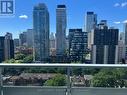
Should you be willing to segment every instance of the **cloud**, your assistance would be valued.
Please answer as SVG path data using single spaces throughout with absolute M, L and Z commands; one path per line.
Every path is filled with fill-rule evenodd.
M 114 7 L 126 7 L 127 6 L 127 2 L 123 2 L 121 3 L 116 3 L 115 2 Z
M 112 23 L 117 24 L 127 23 L 127 20 L 122 21 L 124 22 L 120 21 L 116 21 Z
M 19 18 L 22 19 L 28 19 L 28 16 L 26 15 L 20 15 Z
M 127 2 L 123 2 L 122 4 L 121 2 L 121 7 L 126 7 L 127 6 Z
M 121 5 L 119 3 L 115 3 L 114 6 L 115 7 L 119 7 Z
M 123 23 L 127 23 L 127 20 L 126 20 L 124 21 L 123 22 Z
M 120 24 L 121 22 L 120 21 L 116 21 L 116 22 L 113 23 L 115 24 Z

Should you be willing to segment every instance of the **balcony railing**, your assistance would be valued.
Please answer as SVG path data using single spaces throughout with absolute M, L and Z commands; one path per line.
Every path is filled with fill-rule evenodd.
M 127 95 L 127 89 L 125 88 L 104 88 L 98 87 L 100 88 L 92 87 L 71 87 L 70 76 L 71 67 L 72 68 L 127 68 L 127 65 L 125 64 L 114 64 L 110 65 L 106 64 L 7 64 L 3 63 L 5 64 L 0 64 L 0 95 Z M 35 86 L 5 86 L 3 85 L 2 70 L 4 68 L 23 68 L 21 67 L 26 68 L 30 67 L 52 68 L 67 68 L 67 86 L 63 87 L 51 87 Z

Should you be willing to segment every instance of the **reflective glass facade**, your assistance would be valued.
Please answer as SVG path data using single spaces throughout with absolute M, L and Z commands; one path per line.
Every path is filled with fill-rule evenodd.
M 34 61 L 39 62 L 45 62 L 45 61 L 49 56 L 49 13 L 47 8 L 45 4 L 41 3 L 34 7 L 33 14 L 33 23 L 34 39 Z

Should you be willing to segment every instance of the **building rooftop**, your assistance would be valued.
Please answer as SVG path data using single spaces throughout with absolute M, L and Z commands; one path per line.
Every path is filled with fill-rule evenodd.
M 57 5 L 57 8 L 66 8 L 66 6 L 64 5 Z
M 87 12 L 87 14 L 90 14 L 88 15 L 93 14 L 94 14 L 94 12 Z
M 46 5 L 44 3 L 40 3 L 34 7 L 34 10 L 40 10 L 47 9 Z

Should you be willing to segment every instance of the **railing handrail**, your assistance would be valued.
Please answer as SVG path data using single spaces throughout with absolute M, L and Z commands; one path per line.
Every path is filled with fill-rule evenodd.
M 47 89 L 45 88 L 50 89 L 67 89 L 67 86 L 6 86 L 6 85 L 2 87 L 7 88 L 36 88 Z M 106 90 L 110 89 L 115 90 L 116 89 L 117 90 L 122 89 L 126 90 L 125 89 L 127 90 L 127 88 L 118 88 L 106 87 L 108 88 L 104 87 L 72 87 L 70 88 L 77 89 L 108 89 Z
M 59 63 L 55 64 L 49 63 L 34 63 L 28 64 L 24 63 L 20 64 L 14 64 L 6 63 L 2 63 L 1 62 L 0 67 L 66 67 L 64 68 L 69 67 L 76 67 L 91 68 L 127 68 L 127 64 L 67 64 Z
M 59 89 L 57 88 L 62 89 L 67 89 L 67 86 L 9 86 L 5 85 L 2 87 L 7 88 L 46 88 L 50 89 L 54 88 Z

